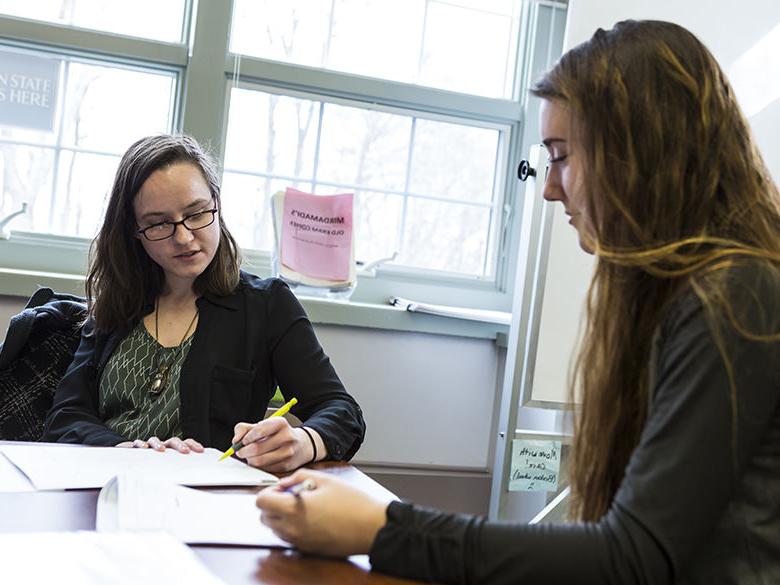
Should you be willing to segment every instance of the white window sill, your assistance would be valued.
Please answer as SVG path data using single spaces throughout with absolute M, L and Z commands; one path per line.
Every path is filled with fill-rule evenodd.
M 302 297 L 300 299 L 312 322 L 317 324 L 362 327 L 379 329 L 487 339 L 494 339 L 499 346 L 506 347 L 508 326 L 500 324 L 433 315 L 408 311 L 403 308 L 380 304 Z M 84 275 L 14 268 L 0 268 L 0 295 L 28 298 L 39 287 L 44 286 L 60 292 L 80 295 L 84 295 Z

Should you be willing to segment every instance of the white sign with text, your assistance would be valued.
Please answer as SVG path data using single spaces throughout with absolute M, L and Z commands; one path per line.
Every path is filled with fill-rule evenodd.
M 61 60 L 23 53 L 9 49 L 0 49 L 0 125 L 12 126 L 50 132 L 54 130 Z

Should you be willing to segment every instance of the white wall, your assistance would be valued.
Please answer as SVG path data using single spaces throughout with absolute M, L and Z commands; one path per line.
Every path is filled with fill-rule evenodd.
M 780 61 L 780 3 L 776 0 L 750 0 L 739 2 L 727 0 L 570 0 L 564 45 L 567 49 L 588 39 L 598 27 L 610 28 L 617 22 L 626 18 L 666 20 L 682 25 L 698 36 L 713 53 L 732 80 L 743 107 L 750 116 L 750 122 L 764 157 L 775 179 L 780 178 Z M 592 262 L 578 247 L 573 229 L 567 225 L 561 210 L 556 207 L 544 291 L 533 394 L 534 400 L 563 401 L 566 393 L 566 366 L 573 350 L 585 292 L 591 274 Z M 757 112 L 754 106 L 768 100 L 767 104 Z M 750 51 L 754 46 L 759 55 L 752 59 Z
M 499 351 L 494 341 L 417 333 L 394 332 L 351 327 L 316 325 L 317 334 L 343 382 L 364 410 L 367 427 L 366 439 L 354 461 L 360 463 L 453 468 L 487 471 L 489 467 Z

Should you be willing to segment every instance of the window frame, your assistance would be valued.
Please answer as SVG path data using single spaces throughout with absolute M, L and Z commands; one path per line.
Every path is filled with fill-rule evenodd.
M 257 58 L 228 52 L 233 1 L 211 2 L 188 0 L 185 10 L 182 43 L 169 43 L 8 16 L 0 16 L 0 43 L 38 51 L 64 53 L 96 61 L 178 72 L 172 128 L 192 135 L 210 147 L 222 168 L 231 87 L 262 88 L 288 94 L 292 92 L 318 100 L 345 101 L 350 105 L 381 103 L 382 108 L 412 114 L 417 111 L 427 116 L 500 127 L 504 137 L 503 156 L 495 177 L 500 200 L 495 209 L 493 250 L 495 264 L 490 279 L 386 264 L 372 271 L 359 271 L 353 305 L 385 305 L 389 296 L 396 295 L 421 301 L 469 308 L 510 311 L 514 286 L 520 224 L 518 199 L 521 195 L 514 164 L 536 139 L 535 114 L 524 91 L 543 50 L 551 43 L 537 35 L 539 13 L 543 6 L 566 10 L 564 1 L 524 0 L 518 37 L 514 99 L 489 98 Z M 17 273 L 59 274 L 66 280 L 84 278 L 89 239 L 16 232 L 11 240 L 0 241 L 0 275 L 7 270 Z M 270 253 L 244 249 L 244 268 L 263 277 L 271 274 Z M 12 286 L 0 287 L 0 294 L 15 294 Z M 550 50 L 543 62 L 550 64 Z M 499 326 L 493 333 L 507 329 Z
M 513 130 L 510 124 L 454 116 L 439 112 L 425 112 L 414 108 L 413 103 L 405 106 L 380 104 L 374 100 L 368 101 L 363 97 L 358 98 L 336 97 L 308 90 L 291 89 L 245 79 L 229 80 L 226 92 L 225 121 L 220 145 L 226 145 L 229 113 L 229 94 L 232 89 L 242 89 L 344 106 L 429 120 L 495 130 L 499 132 L 500 139 L 497 147 L 496 178 L 490 203 L 472 204 L 490 211 L 490 234 L 484 262 L 496 267 L 498 252 L 497 242 L 504 222 L 502 217 L 496 219 L 495 215 L 501 215 L 505 204 L 505 193 L 502 180 L 510 166 L 508 146 Z M 448 271 L 395 265 L 387 263 L 378 270 L 383 273 L 405 274 L 420 281 L 436 283 L 445 282 L 484 283 L 495 288 L 496 272 L 486 275 L 470 275 Z M 270 251 L 248 250 L 257 261 L 267 262 L 270 270 Z M 256 177 L 264 177 L 264 173 L 226 168 L 223 163 L 223 171 Z M 422 195 L 411 193 L 394 193 L 398 196 L 426 198 Z M 465 204 L 461 200 L 433 199 L 455 204 Z M 364 190 L 385 192 L 383 189 L 362 186 Z M 357 258 L 370 264 L 379 258 Z M 358 185 L 345 185 L 344 189 L 360 190 Z M 336 185 L 327 181 L 315 180 L 318 185 Z M 308 182 L 304 176 L 303 181 Z

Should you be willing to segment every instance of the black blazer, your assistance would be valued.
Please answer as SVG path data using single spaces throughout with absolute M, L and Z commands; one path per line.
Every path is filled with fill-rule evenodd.
M 199 319 L 192 344 L 181 370 L 180 385 L 180 410 L 184 438 L 193 438 L 205 445 L 223 450 L 229 448 L 236 423 L 261 421 L 277 384 L 287 398 L 297 397 L 298 402 L 291 412 L 321 434 L 331 459 L 346 460 L 353 456 L 362 442 L 366 430 L 361 409 L 347 392 L 316 338 L 312 326 L 299 302 L 284 282 L 278 279 L 262 279 L 242 272 L 239 285 L 234 293 L 223 297 L 205 295 L 198 299 Z M 47 417 L 42 440 L 112 446 L 127 440 L 147 437 L 124 437 L 107 428 L 99 417 L 98 404 L 99 380 L 108 360 L 121 341 L 137 323 L 106 334 L 95 332 L 91 320 L 84 324 L 79 347 L 55 394 L 54 403 Z

